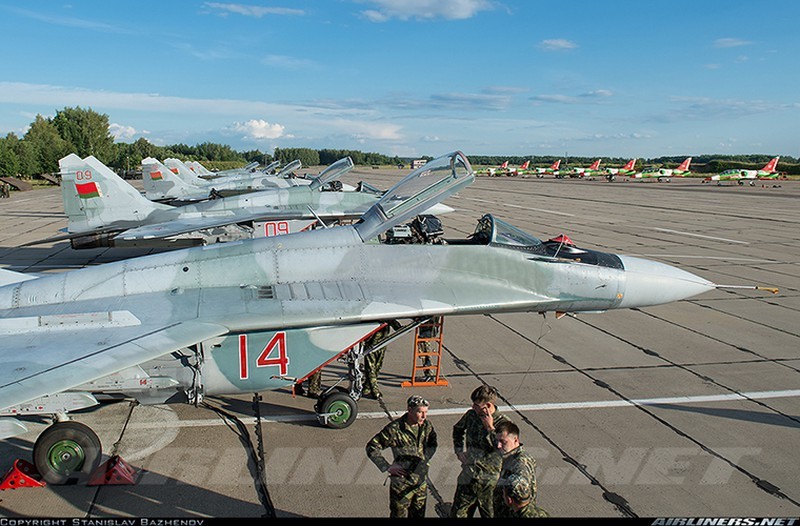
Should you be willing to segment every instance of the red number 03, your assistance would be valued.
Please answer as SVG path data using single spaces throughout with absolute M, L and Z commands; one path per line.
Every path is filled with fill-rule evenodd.
M 285 376 L 288 372 L 288 358 L 285 332 L 277 332 L 270 340 L 260 353 L 256 360 L 256 367 L 279 366 L 279 376 Z M 246 334 L 241 334 L 239 338 L 240 379 L 245 380 L 249 378 L 248 341 Z M 277 349 L 277 356 L 274 355 Z

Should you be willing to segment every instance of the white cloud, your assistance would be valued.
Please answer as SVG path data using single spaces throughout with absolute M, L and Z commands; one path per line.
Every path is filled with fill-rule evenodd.
M 79 106 L 87 106 L 95 108 L 102 108 L 104 112 L 113 109 L 132 110 L 141 112 L 143 108 L 153 113 L 187 114 L 191 115 L 204 114 L 224 115 L 237 114 L 273 114 L 277 112 L 296 112 L 305 107 L 301 105 L 278 104 L 256 101 L 233 99 L 209 99 L 168 96 L 155 93 L 116 92 L 101 90 L 95 90 L 49 85 L 0 81 L 0 103 L 29 104 L 48 107 Z
M 82 19 L 65 16 L 55 16 L 43 14 L 37 12 L 11 7 L 7 7 L 6 9 L 13 12 L 18 15 L 41 21 L 48 24 L 70 27 L 86 30 L 96 31 L 108 33 L 117 33 L 130 34 L 132 32 L 100 22 L 96 22 L 92 20 Z
M 441 18 L 449 20 L 461 20 L 471 18 L 481 11 L 495 8 L 490 0 L 359 0 L 360 3 L 369 4 L 375 8 L 362 11 L 362 15 L 371 22 L 383 22 L 395 18 L 401 20 L 417 19 L 422 20 L 431 20 Z
M 720 38 L 714 41 L 714 48 L 726 48 L 744 46 L 752 44 L 752 42 L 746 40 L 735 38 Z
M 315 67 L 318 66 L 313 61 L 282 55 L 266 55 L 261 61 L 262 64 L 285 69 L 296 70 Z
M 508 108 L 512 99 L 509 95 L 491 94 L 453 93 L 441 93 L 432 95 L 424 99 L 400 96 L 394 96 L 381 101 L 388 107 L 398 109 L 429 109 L 444 110 L 477 111 L 486 110 L 491 111 L 504 110 Z
M 531 100 L 539 102 L 569 104 L 584 104 L 589 103 L 596 104 L 600 104 L 602 99 L 613 96 L 613 94 L 610 90 L 600 89 L 580 94 L 577 96 L 558 94 L 542 94 L 531 97 Z
M 580 97 L 591 98 L 611 97 L 613 94 L 610 90 L 600 89 L 598 90 L 594 90 L 580 95 L 582 96 Z
M 551 51 L 559 51 L 573 49 L 577 48 L 579 46 L 577 44 L 571 41 L 564 39 L 547 39 L 540 42 L 539 47 L 546 50 Z
M 299 9 L 272 7 L 257 6 L 253 5 L 230 3 L 205 2 L 203 6 L 213 9 L 221 11 L 225 14 L 232 13 L 253 17 L 260 18 L 266 15 L 292 15 L 297 16 L 306 14 L 303 10 Z
M 114 137 L 115 141 L 120 142 L 125 142 L 130 141 L 133 137 L 137 135 L 137 131 L 132 126 L 126 126 L 115 123 L 111 123 L 109 126 L 109 133 Z
M 335 127 L 354 138 L 361 140 L 401 140 L 402 136 L 400 133 L 401 126 L 393 124 L 359 121 L 344 119 L 338 119 L 331 122 L 331 127 Z
M 284 136 L 285 126 L 276 123 L 272 124 L 264 120 L 256 119 L 252 119 L 243 123 L 236 122 L 231 127 L 235 132 L 242 133 L 246 138 L 258 140 L 279 138 Z

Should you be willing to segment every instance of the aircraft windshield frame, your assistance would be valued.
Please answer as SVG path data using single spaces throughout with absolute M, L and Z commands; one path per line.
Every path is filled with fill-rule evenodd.
M 403 215 L 410 209 L 417 207 L 420 202 L 428 201 L 438 194 L 452 186 L 452 181 L 465 178 L 472 174 L 471 164 L 461 152 L 455 152 L 430 161 L 407 176 L 399 183 L 387 191 L 378 203 L 382 208 L 385 215 L 388 219 Z
M 383 195 L 384 191 L 364 181 L 360 181 L 358 188 L 358 191 L 371 194 L 378 195 Z
M 314 181 L 314 186 L 321 186 L 339 178 L 354 168 L 354 164 L 350 156 L 343 158 L 330 165 L 317 176 Z
M 302 167 L 302 162 L 299 160 L 295 160 L 283 167 L 276 175 L 279 177 L 287 178 Z
M 500 220 L 488 213 L 480 219 L 474 235 L 488 237 L 490 244 L 514 247 L 537 247 L 542 245 L 543 243 L 540 239 L 504 221 Z
M 277 170 L 277 169 L 280 165 L 280 161 L 279 160 L 275 160 L 263 168 L 262 171 L 263 172 L 268 175 Z
M 467 157 L 461 151 L 455 151 L 430 161 L 412 172 L 391 188 L 365 213 L 355 227 L 360 237 L 365 241 L 421 213 L 432 205 L 441 201 L 474 181 L 474 173 Z

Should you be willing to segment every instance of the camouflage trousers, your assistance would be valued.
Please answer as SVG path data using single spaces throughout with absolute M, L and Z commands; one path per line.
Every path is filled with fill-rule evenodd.
M 482 518 L 492 518 L 494 515 L 493 502 L 493 494 L 497 480 L 491 478 L 488 480 L 474 477 L 469 467 L 465 467 L 462 471 L 458 478 L 450 514 L 451 518 L 472 518 L 477 510 Z
M 549 518 L 550 516 L 548 512 L 532 502 L 531 502 L 519 510 L 515 510 L 511 508 L 505 503 L 500 504 L 497 509 L 496 518 Z
M 309 396 L 316 396 L 321 393 L 321 369 L 308 378 L 308 390 Z
M 411 478 L 395 477 L 390 477 L 390 518 L 422 518 L 425 516 L 427 496 L 427 481 L 425 477 L 413 476 Z
M 371 393 L 377 395 L 381 393 L 377 382 L 379 374 L 383 364 L 386 350 L 383 347 L 368 354 L 364 357 L 364 370 L 365 374 L 364 383 L 364 393 L 367 394 Z

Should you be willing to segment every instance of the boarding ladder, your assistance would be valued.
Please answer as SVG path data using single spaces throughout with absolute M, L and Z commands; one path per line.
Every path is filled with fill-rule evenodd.
M 401 387 L 442 386 L 448 386 L 448 381 L 441 377 L 441 360 L 443 348 L 443 316 L 429 318 L 416 327 L 413 352 L 412 372 L 410 381 L 401 382 Z

